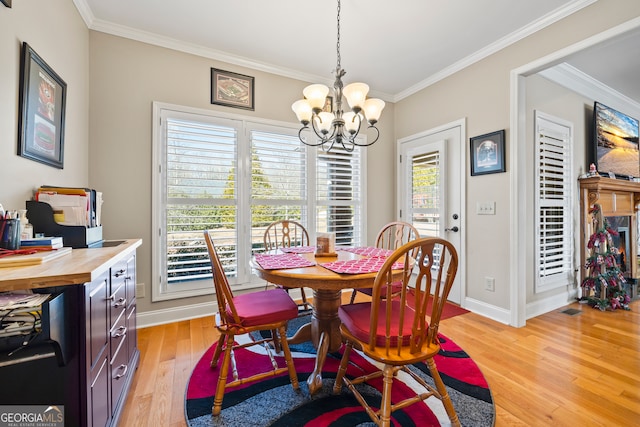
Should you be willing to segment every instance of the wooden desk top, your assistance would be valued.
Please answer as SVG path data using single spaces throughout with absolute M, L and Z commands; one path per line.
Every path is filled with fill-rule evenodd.
M 38 265 L 29 266 L 0 268 L 0 292 L 18 290 L 42 288 L 86 283 L 90 282 L 106 271 L 115 263 L 126 257 L 143 243 L 141 239 L 129 239 L 116 246 L 95 248 L 72 249 L 71 253 Z
M 252 258 L 252 266 L 259 277 L 273 283 L 287 287 L 297 287 L 304 286 L 312 289 L 339 290 L 347 288 L 371 288 L 377 273 L 353 274 L 339 274 L 320 266 L 319 264 L 331 262 L 363 258 L 362 256 L 350 252 L 337 250 L 337 257 L 317 257 L 312 253 L 304 253 L 299 255 L 316 262 L 315 266 L 300 268 L 296 268 L 276 270 L 270 270 L 264 269 Z

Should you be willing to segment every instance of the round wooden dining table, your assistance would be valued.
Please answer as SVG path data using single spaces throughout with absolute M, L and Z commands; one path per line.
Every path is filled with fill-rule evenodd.
M 371 288 L 377 273 L 340 274 L 321 266 L 320 264 L 338 261 L 359 259 L 364 257 L 354 253 L 341 250 L 336 250 L 336 256 L 328 257 L 316 257 L 314 253 L 300 253 L 299 255 L 316 262 L 314 266 L 299 268 L 275 269 L 263 269 L 254 257 L 251 264 L 259 277 L 269 282 L 290 288 L 305 287 L 313 290 L 313 305 L 310 323 L 304 325 L 287 341 L 292 344 L 311 341 L 317 349 L 317 356 L 314 370 L 307 380 L 310 393 L 314 393 L 322 388 L 322 369 L 328 352 L 338 351 L 342 342 L 339 327 L 341 322 L 338 316 L 338 309 L 341 304 L 341 293 L 343 289 L 364 288 Z

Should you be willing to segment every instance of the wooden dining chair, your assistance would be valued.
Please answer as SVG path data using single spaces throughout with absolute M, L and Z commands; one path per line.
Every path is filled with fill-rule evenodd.
M 457 252 L 451 243 L 441 238 L 426 237 L 411 241 L 397 249 L 386 261 L 376 276 L 371 301 L 344 305 L 339 308 L 340 328 L 345 347 L 334 385 L 334 393 L 340 393 L 343 385 L 347 386 L 375 423 L 380 426 L 390 426 L 392 412 L 433 396 L 441 400 L 453 425 L 460 425 L 455 409 L 437 369 L 434 357 L 440 350 L 438 331 L 441 314 L 457 272 L 458 262 Z M 383 365 L 382 369 L 366 375 L 353 377 L 347 373 L 351 353 L 354 348 L 362 352 L 366 356 Z M 403 371 L 423 387 L 424 391 L 417 390 L 415 395 L 407 396 L 401 401 L 391 402 L 392 383 L 399 371 Z M 355 386 L 383 376 L 382 397 L 379 411 L 372 408 Z M 418 375 L 411 370 L 408 366 L 419 362 L 426 363 L 435 384 L 435 388 L 429 385 Z M 399 280 L 402 285 L 398 296 L 392 297 L 390 284 Z M 411 263 L 411 254 L 418 248 L 418 257 Z M 398 268 L 397 262 L 402 263 L 402 270 L 393 270 Z M 410 295 L 410 285 L 414 296 Z
M 288 372 L 293 389 L 299 389 L 297 376 L 289 347 L 287 342 L 286 327 L 288 321 L 298 317 L 297 305 L 283 289 L 271 289 L 234 296 L 230 287 L 209 231 L 203 231 L 210 259 L 218 307 L 218 312 L 215 317 L 216 328 L 220 334 L 211 362 L 211 369 L 217 368 L 219 356 L 224 352 L 222 363 L 219 374 L 212 410 L 212 414 L 216 416 L 220 414 L 225 389 L 249 382 Z M 253 374 L 244 378 L 240 378 L 234 355 L 233 350 L 263 344 L 271 362 L 272 370 Z M 240 344 L 235 343 L 235 336 L 260 330 L 278 331 L 267 338 Z M 281 348 L 286 362 L 286 367 L 279 367 L 268 344 L 270 341 L 275 348 Z M 227 383 L 228 372 L 231 364 L 233 380 Z
M 310 242 L 309 234 L 303 225 L 298 222 L 291 220 L 281 220 L 271 223 L 265 230 L 263 238 L 265 250 L 269 251 L 284 247 L 309 246 Z M 302 302 L 301 307 L 306 310 L 311 309 L 311 304 L 307 299 L 304 288 L 300 287 Z M 284 288 L 288 292 L 290 288 Z M 274 286 L 279 287 L 279 285 Z
M 415 239 L 419 238 L 419 232 L 412 224 L 400 221 L 395 221 L 387 224 L 379 231 L 376 240 L 376 247 L 382 249 L 395 250 L 406 243 Z M 351 294 L 350 303 L 353 304 L 358 292 L 371 296 L 372 292 L 372 288 L 362 288 L 360 289 L 354 289 Z M 418 249 L 417 247 L 412 255 L 412 256 L 416 257 Z

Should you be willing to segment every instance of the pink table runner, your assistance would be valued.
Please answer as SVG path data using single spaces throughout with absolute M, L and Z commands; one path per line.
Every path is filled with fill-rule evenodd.
M 264 269 L 270 270 L 273 269 L 284 269 L 308 267 L 316 265 L 316 263 L 300 256 L 296 254 L 288 253 L 283 254 L 256 254 L 255 257 L 256 262 Z
M 354 260 L 337 261 L 333 262 L 319 264 L 323 267 L 341 274 L 360 274 L 378 272 L 386 260 L 386 257 L 373 257 L 369 258 L 365 258 Z M 395 262 L 392 268 L 395 269 L 399 269 L 403 268 L 403 262 Z
M 339 247 L 335 249 L 350 252 L 361 255 L 371 257 L 388 257 L 394 251 L 375 247 L 370 247 L 367 246 L 363 247 Z

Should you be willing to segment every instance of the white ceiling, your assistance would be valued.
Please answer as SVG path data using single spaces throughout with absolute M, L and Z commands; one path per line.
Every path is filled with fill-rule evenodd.
M 346 70 L 345 83 L 363 81 L 370 85 L 372 94 L 389 101 L 397 101 L 590 4 L 596 0 L 454 0 L 342 0 L 340 49 L 342 68 Z M 331 86 L 336 65 L 337 1 L 303 0 L 179 0 L 73 0 L 90 29 L 177 49 L 234 64 L 312 82 L 323 82 Z M 594 65 L 587 59 L 576 59 L 581 66 Z M 605 69 L 599 69 L 599 77 L 606 80 Z

